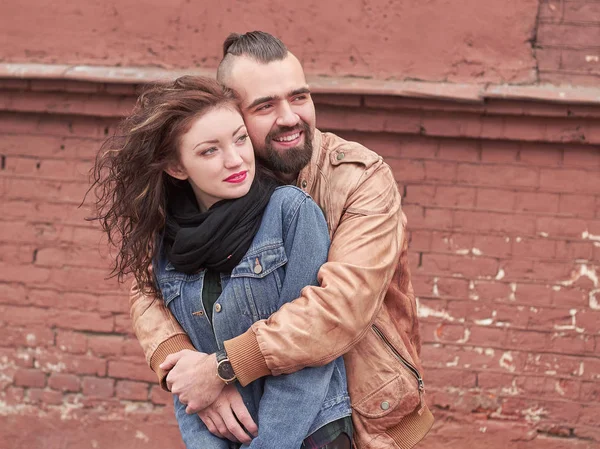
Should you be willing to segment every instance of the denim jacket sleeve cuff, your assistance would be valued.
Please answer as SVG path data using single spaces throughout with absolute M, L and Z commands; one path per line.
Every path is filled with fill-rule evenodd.
M 150 362 L 151 369 L 157 374 L 160 385 L 165 391 L 169 391 L 166 384 L 166 378 L 168 371 L 162 370 L 159 366 L 166 358 L 169 355 L 180 351 L 186 349 L 196 350 L 186 334 L 176 334 L 163 342 L 159 345 L 152 355 Z
M 248 329 L 246 332 L 230 340 L 225 341 L 224 344 L 228 356 L 238 380 L 242 386 L 246 386 L 251 382 L 261 377 L 266 376 L 271 374 L 264 357 L 261 351 L 256 337 L 252 329 Z

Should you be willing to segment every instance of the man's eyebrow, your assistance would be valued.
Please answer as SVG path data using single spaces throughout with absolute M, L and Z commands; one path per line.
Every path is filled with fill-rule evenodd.
M 248 107 L 247 105 L 247 109 L 251 109 L 261 104 L 279 99 L 279 97 L 277 96 L 264 96 L 266 97 L 262 97 L 255 99 Z
M 192 151 L 196 149 L 199 146 L 208 143 L 219 143 L 219 140 L 215 139 L 217 140 L 210 140 L 201 142 L 195 145 Z M 245 126 L 245 124 L 241 124 L 232 134 L 232 137 L 239 132 L 239 130 Z
M 272 95 L 270 96 L 266 96 L 255 99 L 250 105 L 248 105 L 246 109 L 250 110 L 259 105 L 268 102 L 277 100 L 281 97 Z M 303 87 L 294 90 L 288 93 L 288 97 L 294 96 L 302 94 L 310 94 L 310 89 L 307 87 Z

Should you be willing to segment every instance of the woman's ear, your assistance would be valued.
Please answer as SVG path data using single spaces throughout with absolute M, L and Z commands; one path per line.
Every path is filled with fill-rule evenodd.
M 175 164 L 168 166 L 165 170 L 165 172 L 174 178 L 180 180 L 184 180 L 188 179 L 188 175 L 184 169 L 179 163 L 175 163 Z

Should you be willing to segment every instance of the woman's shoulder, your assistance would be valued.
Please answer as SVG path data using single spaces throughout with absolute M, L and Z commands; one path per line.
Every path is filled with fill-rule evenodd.
M 308 194 L 299 188 L 291 185 L 284 185 L 276 188 L 273 193 L 270 200 L 270 204 L 277 205 L 287 210 L 299 207 L 302 204 L 311 198 Z

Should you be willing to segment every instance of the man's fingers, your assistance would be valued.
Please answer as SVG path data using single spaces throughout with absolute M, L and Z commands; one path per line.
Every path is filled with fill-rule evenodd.
M 164 370 L 169 370 L 173 368 L 176 364 L 179 359 L 184 355 L 186 350 L 183 350 L 176 353 L 171 354 L 167 356 L 164 362 L 159 365 L 160 368 Z
M 249 433 L 256 437 L 258 434 L 258 428 L 247 409 L 240 396 L 238 399 L 237 397 L 232 399 L 231 404 L 232 411 L 235 416 L 234 419 L 236 418 L 245 428 Z M 250 443 L 250 438 L 248 441 L 239 440 L 245 443 Z

